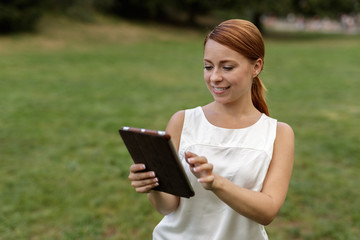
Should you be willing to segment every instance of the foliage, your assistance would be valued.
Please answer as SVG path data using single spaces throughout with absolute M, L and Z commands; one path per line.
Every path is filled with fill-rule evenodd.
M 106 9 L 107 10 L 112 13 L 119 16 L 124 17 L 138 19 L 161 19 L 164 12 L 164 7 L 171 1 L 167 1 L 164 3 L 160 0 L 143 1 L 141 0 L 131 0 L 127 1 L 123 0 L 113 0 Z
M 30 31 L 34 30 L 35 26 L 42 14 L 43 8 L 43 0 L 6 0 L 0 2 L 0 33 L 4 33 L 24 31 Z
M 264 14 L 269 14 L 284 15 L 290 12 L 294 12 L 310 16 L 318 15 L 321 16 L 336 17 L 342 13 L 355 13 L 359 11 L 359 0 L 280 0 L 276 1 L 266 0 L 255 0 L 251 1 L 241 0 L 215 0 L 211 1 L 199 0 L 169 0 L 165 1 L 159 0 L 67 0 L 15 0 L 13 1 L 5 0 L 0 2 L 0 32 L 11 32 L 29 30 L 35 29 L 37 22 L 44 12 L 49 13 L 66 15 L 79 20 L 87 22 L 94 22 L 94 15 L 98 12 L 114 15 L 123 18 L 146 20 L 152 20 L 170 23 L 184 23 L 190 26 L 195 26 L 199 25 L 198 16 L 205 16 L 218 17 L 217 13 L 222 11 L 227 13 L 225 18 L 229 18 L 232 12 L 238 18 L 246 18 L 253 22 L 262 30 L 261 17 Z
M 212 2 L 200 0 L 168 0 L 170 1 L 154 0 L 145 1 L 139 0 L 108 0 L 109 3 L 105 9 L 106 11 L 119 16 L 124 17 L 136 19 L 147 19 L 164 21 L 171 22 L 178 22 L 182 21 L 191 24 L 196 24 L 196 17 L 200 14 L 208 13 L 212 9 L 218 7 L 220 1 L 212 1 Z M 183 14 L 186 17 L 182 17 Z
M 108 2 L 106 1 L 92 0 L 43 0 L 44 2 L 45 7 L 48 13 L 60 15 L 64 15 L 80 21 L 87 22 L 91 22 L 94 20 L 94 16 L 97 10 L 96 7 L 97 7 L 96 3 L 99 2 L 103 2 L 103 6 L 104 5 Z
M 247 19 L 255 24 L 262 33 L 264 30 L 261 20 L 262 15 L 267 14 L 283 15 L 288 13 L 292 10 L 291 7 L 291 0 L 281 0 L 277 1 L 267 0 L 255 0 L 251 1 L 241 0 L 228 0 L 224 7 L 232 10 L 242 14 L 243 18 L 247 18 Z
M 301 13 L 307 16 L 333 17 L 337 17 L 341 14 L 346 13 L 355 13 L 360 9 L 357 9 L 359 2 L 358 0 L 325 0 L 327 1 L 321 0 L 297 0 L 293 1 L 293 5 L 295 12 Z

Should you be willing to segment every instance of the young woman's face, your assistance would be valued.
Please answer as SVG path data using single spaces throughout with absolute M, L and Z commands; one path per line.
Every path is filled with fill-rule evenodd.
M 242 99 L 251 97 L 251 89 L 253 78 L 259 74 L 262 66 L 262 60 L 260 59 L 253 63 L 239 53 L 213 40 L 209 39 L 206 44 L 204 50 L 204 79 L 209 90 L 213 96 L 215 101 L 223 104 L 234 103 Z

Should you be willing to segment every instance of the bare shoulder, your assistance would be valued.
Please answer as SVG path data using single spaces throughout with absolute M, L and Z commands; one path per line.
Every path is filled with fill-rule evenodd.
M 286 156 L 286 155 L 291 159 L 293 158 L 295 141 L 295 137 L 293 129 L 287 124 L 282 122 L 278 122 L 277 124 L 276 137 L 275 141 L 274 150 L 275 154 L 280 151 L 282 156 Z
M 175 131 L 176 132 L 180 131 L 181 133 L 183 123 L 184 121 L 185 116 L 185 112 L 184 109 L 173 114 L 169 121 L 167 126 L 166 131 L 170 134 Z
M 278 122 L 277 125 L 277 136 L 280 138 L 284 138 L 290 140 L 290 139 L 294 139 L 294 132 L 290 125 L 289 125 L 286 123 L 282 122 Z
M 172 115 L 172 116 L 170 119 L 166 128 L 166 132 L 171 136 L 173 142 L 176 149 L 178 149 L 180 141 L 181 134 L 182 132 L 183 124 L 185 117 L 185 111 L 183 110 L 181 110 Z

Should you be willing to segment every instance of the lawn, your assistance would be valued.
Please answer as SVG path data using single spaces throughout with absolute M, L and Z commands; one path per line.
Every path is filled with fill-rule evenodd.
M 0 37 L 0 240 L 34 239 L 38 240 L 67 239 L 150 239 L 152 230 L 161 218 L 148 204 L 146 196 L 134 192 L 127 178 L 131 160 L 116 130 L 124 125 L 160 129 L 164 129 L 169 118 L 176 111 L 208 103 L 212 99 L 202 81 L 202 42 L 206 32 L 106 19 L 100 19 L 94 24 L 73 23 L 66 19 L 47 18 L 41 25 L 39 33 Z M 360 193 L 357 189 L 360 179 L 360 129 L 358 125 L 360 117 L 360 80 L 359 76 L 360 36 L 348 36 L 316 34 L 270 34 L 265 38 L 267 50 L 264 70 L 261 76 L 268 89 L 268 101 L 272 116 L 291 125 L 296 133 L 295 166 L 287 199 L 276 220 L 266 228 L 271 239 L 358 239 L 360 235 Z

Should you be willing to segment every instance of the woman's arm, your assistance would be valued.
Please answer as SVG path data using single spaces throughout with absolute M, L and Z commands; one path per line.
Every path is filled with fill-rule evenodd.
M 150 190 L 158 185 L 158 181 L 156 177 L 156 173 L 152 172 L 139 172 L 144 170 L 146 166 L 139 164 L 135 164 L 130 167 L 130 173 L 129 178 L 137 192 L 142 193 L 148 193 L 148 198 L 150 202 L 157 211 L 162 214 L 166 215 L 176 210 L 179 204 L 180 198 L 177 196 L 163 192 Z M 181 111 L 174 114 L 167 125 L 166 132 L 170 135 L 176 151 L 178 151 L 182 129 L 184 118 L 184 111 Z
M 239 187 L 230 181 L 212 172 L 213 165 L 208 163 L 205 157 L 202 157 L 189 153 L 187 157 L 192 171 L 206 189 L 211 190 L 223 201 L 240 214 L 253 220 L 263 225 L 268 225 L 274 219 L 281 207 L 286 197 L 292 171 L 294 152 L 294 133 L 289 125 L 282 123 L 278 123 L 277 131 L 277 135 L 274 146 L 273 156 L 261 191 L 257 192 L 247 189 Z

